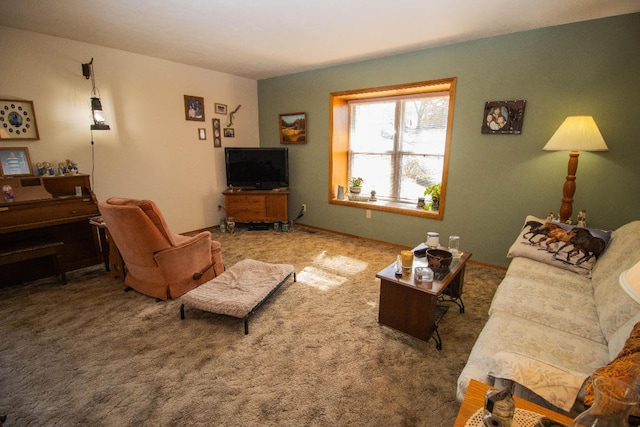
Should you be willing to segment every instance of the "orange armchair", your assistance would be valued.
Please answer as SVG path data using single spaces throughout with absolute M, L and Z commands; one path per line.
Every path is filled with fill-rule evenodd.
M 211 240 L 211 233 L 205 230 L 192 237 L 183 236 L 171 233 L 157 205 L 152 201 L 112 197 L 105 202 L 99 202 L 99 209 L 111 235 L 121 254 L 126 266 L 125 281 L 126 285 L 144 294 L 164 300 L 175 298 L 208 281 L 224 271 L 224 266 L 219 242 Z

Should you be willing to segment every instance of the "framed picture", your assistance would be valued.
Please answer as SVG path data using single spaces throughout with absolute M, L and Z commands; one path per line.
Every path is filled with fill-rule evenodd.
M 215 112 L 218 114 L 226 115 L 227 113 L 227 105 L 225 104 L 215 103 Z
M 5 176 L 32 176 L 33 172 L 28 149 L 27 147 L 2 147 L 0 150 L 0 175 Z
M 198 128 L 198 134 L 199 140 L 206 140 L 206 129 L 204 128 Z
M 224 128 L 223 131 L 224 137 L 227 137 L 232 138 L 235 136 L 235 132 L 234 128 Z
M 32 101 L 10 100 L 0 100 L 0 140 L 39 140 L 39 136 L 37 126 L 34 109 Z
M 484 110 L 483 121 L 481 132 L 484 134 L 520 134 L 522 131 L 524 112 L 526 100 L 515 100 L 513 101 L 500 101 L 486 102 Z
M 205 121 L 204 98 L 200 97 L 192 96 L 188 95 L 184 95 L 185 119 L 193 121 Z
M 213 129 L 213 133 L 214 147 L 221 147 L 221 132 L 221 128 L 220 119 L 214 118 L 212 121 Z
M 288 113 L 288 114 L 279 114 L 280 144 L 307 144 L 306 119 L 306 113 Z

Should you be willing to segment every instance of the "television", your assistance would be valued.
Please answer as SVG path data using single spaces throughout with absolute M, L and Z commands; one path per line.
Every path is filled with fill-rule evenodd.
M 238 147 L 225 147 L 225 157 L 227 185 L 243 189 L 247 189 L 270 190 L 289 186 L 288 153 L 288 148 L 260 148 Z

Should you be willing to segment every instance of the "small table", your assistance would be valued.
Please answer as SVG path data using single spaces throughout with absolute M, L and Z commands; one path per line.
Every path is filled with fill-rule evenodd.
M 107 225 L 101 220 L 90 219 L 90 224 L 97 230 L 97 242 L 96 244 L 102 255 L 106 271 L 110 272 L 112 277 L 124 279 L 125 275 L 125 265 L 119 250 L 108 229 Z
M 452 301 L 458 305 L 461 313 L 464 313 L 464 305 L 461 298 L 462 294 L 466 263 L 472 254 L 468 252 L 461 252 L 461 256 L 453 260 L 449 272 L 445 277 L 434 280 L 431 285 L 414 281 L 414 267 L 427 266 L 427 259 L 414 257 L 412 270 L 404 273 L 400 278 L 395 275 L 396 267 L 395 263 L 391 264 L 375 276 L 381 280 L 380 287 L 379 323 L 410 335 L 424 341 L 434 338 L 438 350 L 442 349 L 442 342 L 438 330 L 438 322 L 449 306 L 439 306 L 436 302 L 445 300 Z M 414 250 L 424 249 L 425 245 L 420 244 Z
M 469 419 L 475 414 L 478 409 L 484 407 L 485 394 L 491 387 L 488 385 L 472 379 L 467 390 L 466 394 L 453 427 L 464 427 Z M 521 409 L 531 411 L 547 417 L 564 424 L 571 425 L 573 419 L 518 397 L 514 395 L 514 401 L 517 409 Z

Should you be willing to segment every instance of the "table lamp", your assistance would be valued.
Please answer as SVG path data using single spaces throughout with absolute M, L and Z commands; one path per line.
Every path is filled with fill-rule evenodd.
M 630 297 L 640 304 L 640 261 L 633 266 L 627 270 L 622 272 L 619 277 L 620 286 L 625 290 Z
M 565 183 L 563 187 L 563 194 L 562 203 L 560 209 L 560 222 L 565 222 L 571 218 L 572 210 L 573 197 L 576 187 L 575 183 L 578 161 L 579 151 L 607 151 L 608 148 L 592 116 L 569 116 L 565 120 L 543 148 L 543 150 L 552 151 L 570 150 L 570 157 L 568 165 L 568 172 Z

